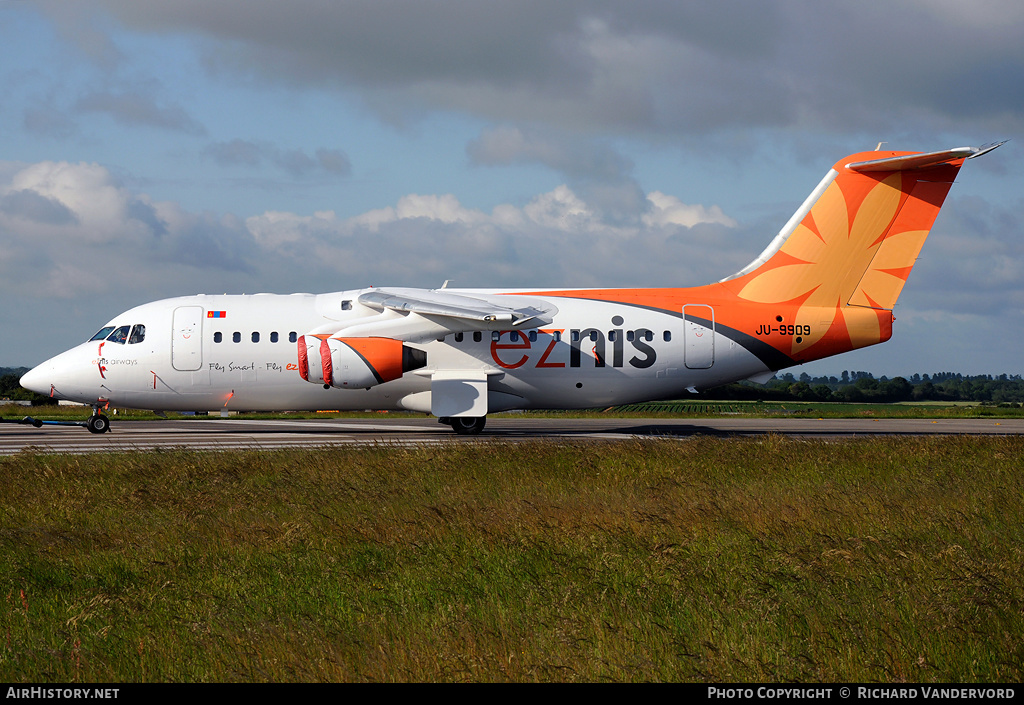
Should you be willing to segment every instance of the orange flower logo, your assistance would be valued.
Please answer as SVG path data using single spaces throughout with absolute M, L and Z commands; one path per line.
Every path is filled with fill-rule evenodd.
M 792 354 L 816 344 L 834 324 L 846 326 L 845 318 L 838 309 L 850 303 L 875 309 L 890 307 L 900 290 L 928 231 L 911 231 L 887 235 L 901 206 L 901 173 L 897 172 L 880 181 L 873 181 L 865 194 L 844 193 L 842 177 L 833 181 L 773 257 L 752 274 L 738 294 L 743 299 L 760 303 L 795 305 L 798 309 L 794 324 L 808 328 L 810 333 L 793 340 Z M 878 341 L 882 335 L 875 316 L 865 317 L 875 321 L 874 330 L 863 330 L 858 316 L 858 330 L 850 339 Z M 851 180 L 845 185 L 858 184 Z

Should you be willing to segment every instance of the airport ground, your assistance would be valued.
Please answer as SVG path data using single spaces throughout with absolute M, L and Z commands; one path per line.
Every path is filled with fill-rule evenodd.
M 684 401 L 650 403 L 610 409 L 573 412 L 539 412 L 492 414 L 482 435 L 460 439 L 473 442 L 484 440 L 518 441 L 548 439 L 573 440 L 618 440 L 635 437 L 748 436 L 779 434 L 805 439 L 889 435 L 1010 435 L 1024 433 L 1024 409 L 1016 405 L 951 404 L 947 403 L 903 404 L 786 403 Z M 100 435 L 88 434 L 82 428 L 47 425 L 40 428 L 14 423 L 26 417 L 51 421 L 81 421 L 90 415 L 87 406 L 38 407 L 3 406 L 0 413 L 0 456 L 32 449 L 38 452 L 80 453 L 161 448 L 232 449 L 313 448 L 326 445 L 391 444 L 433 444 L 456 439 L 450 428 L 427 415 L 405 412 L 241 414 L 168 415 L 165 419 L 148 412 L 109 410 L 112 432 Z
M 81 427 L 0 425 L 0 455 L 11 455 L 28 451 L 38 453 L 92 453 L 182 448 L 212 451 L 301 448 L 364 445 L 431 445 L 455 443 L 550 441 L 613 441 L 638 438 L 753 437 L 775 434 L 802 439 L 826 439 L 889 436 L 997 436 L 1024 435 L 1024 418 L 964 418 L 916 419 L 894 418 L 751 418 L 723 417 L 682 419 L 664 418 L 540 418 L 496 416 L 489 418 L 484 432 L 478 436 L 459 437 L 432 417 L 416 416 L 378 416 L 374 418 L 270 419 L 229 418 L 145 420 L 123 420 L 115 417 L 108 434 L 91 434 Z
M 1024 676 L 1024 593 L 1018 577 L 1024 570 L 1024 426 L 1015 418 L 842 419 L 721 415 L 711 418 L 490 418 L 485 436 L 467 440 L 423 416 L 361 418 L 114 420 L 113 432 L 96 437 L 80 428 L 0 426 L 0 439 L 22 438 L 19 448 L 0 458 L 0 634 L 0 682 L 386 681 L 1019 682 Z

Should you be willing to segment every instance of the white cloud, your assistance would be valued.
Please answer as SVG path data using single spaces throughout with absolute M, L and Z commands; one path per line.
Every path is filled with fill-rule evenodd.
M 651 210 L 644 214 L 642 218 L 644 224 L 650 227 L 662 227 L 672 225 L 691 227 L 701 223 L 715 223 L 735 228 L 737 222 L 724 214 L 718 205 L 707 208 L 701 205 L 690 205 L 683 203 L 677 198 L 655 190 L 646 197 L 652 205 Z
M 394 211 L 396 219 L 425 218 L 446 223 L 456 223 L 471 224 L 479 222 L 485 218 L 482 214 L 463 208 L 454 195 L 448 194 L 440 196 L 412 194 L 400 199 Z
M 454 195 L 429 195 L 411 194 L 401 198 L 396 205 L 369 211 L 350 220 L 353 227 L 364 227 L 373 232 L 378 231 L 381 226 L 398 221 L 420 218 L 447 224 L 459 223 L 464 225 L 481 224 L 488 219 L 483 213 L 463 208 Z
M 54 162 L 47 161 L 27 166 L 16 173 L 8 184 L 0 186 L 0 193 L 10 196 L 17 194 L 33 194 L 65 208 L 71 217 L 58 225 L 44 219 L 13 229 L 14 233 L 30 233 L 34 236 L 56 235 L 73 227 L 76 239 L 90 243 L 101 243 L 124 237 L 125 232 L 118 232 L 125 224 L 125 214 L 129 199 L 128 194 L 115 185 L 108 171 L 97 164 Z
M 537 196 L 524 208 L 525 215 L 535 224 L 569 233 L 589 232 L 598 229 L 600 223 L 595 215 L 582 200 L 566 186 L 562 185 L 551 192 Z
M 0 288 L 18 287 L 30 279 L 46 283 L 49 297 L 68 298 L 117 292 L 126 301 L 200 290 L 221 291 L 240 284 L 244 289 L 329 290 L 366 285 L 368 279 L 412 285 L 433 285 L 437 277 L 458 278 L 466 285 L 617 284 L 623 261 L 640 253 L 632 249 L 638 240 L 654 250 L 668 249 L 683 230 L 696 225 L 732 226 L 719 209 L 689 206 L 666 194 L 653 194 L 651 217 L 624 224 L 613 222 L 566 185 L 536 196 L 522 207 L 502 203 L 489 213 L 464 206 L 453 194 L 408 194 L 391 206 L 342 219 L 330 210 L 307 215 L 272 210 L 247 218 L 190 213 L 174 202 L 158 201 L 120 185 L 102 165 L 82 163 L 42 162 L 25 165 L 0 164 L 0 220 L 4 254 L 0 261 Z M 649 264 L 652 271 L 668 272 L 661 261 Z
M 182 269 L 246 271 L 245 242 L 251 236 L 227 218 L 218 221 L 208 215 L 190 214 L 172 202 L 155 202 L 118 184 L 105 167 L 92 163 L 42 162 L 0 171 L 10 173 L 7 183 L 0 183 L 0 235 L 5 256 L 0 269 L 0 288 L 18 292 L 28 282 L 39 285 L 41 297 L 71 298 L 88 297 L 106 292 L 145 291 L 147 287 L 183 282 Z
M 336 227 L 337 221 L 333 211 L 316 212 L 313 216 L 301 216 L 286 212 L 268 211 L 258 216 L 246 218 L 245 225 L 261 247 L 267 249 L 275 249 L 284 246 L 290 247 L 302 243 L 310 231 L 318 231 Z

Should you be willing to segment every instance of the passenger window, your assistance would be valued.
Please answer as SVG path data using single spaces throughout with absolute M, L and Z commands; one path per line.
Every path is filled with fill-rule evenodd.
M 670 342 L 671 340 L 671 331 L 666 330 L 663 334 L 663 338 L 665 342 Z
M 289 333 L 289 342 L 294 343 L 298 342 L 297 341 L 297 333 L 293 331 Z
M 253 343 L 258 343 L 260 340 L 260 333 L 258 332 L 253 332 L 251 335 L 251 339 Z
M 91 341 L 105 340 L 110 334 L 114 330 L 114 326 L 109 326 L 103 328 L 94 335 L 90 340 Z
M 512 331 L 510 334 L 510 341 L 514 343 L 519 341 L 519 333 L 516 331 Z
M 131 334 L 128 341 L 130 345 L 143 342 L 145 338 L 145 326 L 141 324 L 136 324 L 132 329 Z
M 633 342 L 635 337 L 635 335 L 634 331 L 627 331 L 626 335 L 627 337 L 627 341 L 629 342 Z
M 500 335 L 502 334 L 498 331 L 492 331 L 492 336 L 491 334 L 492 341 L 496 342 L 500 340 Z
M 275 331 L 276 332 L 271 332 L 270 337 L 270 342 L 273 343 L 277 343 L 279 339 L 279 334 Z
M 561 332 L 559 331 L 555 331 L 551 334 L 555 342 L 560 342 L 561 340 Z
M 123 326 L 116 329 L 107 339 L 107 341 L 124 345 L 128 338 L 130 326 Z
M 463 342 L 464 338 L 464 333 L 460 332 L 459 332 L 454 335 L 455 342 L 459 343 Z
M 577 330 L 573 330 L 571 334 L 571 340 L 574 342 L 578 342 L 580 339 L 580 332 Z
M 213 339 L 215 343 L 221 343 L 222 341 L 222 337 L 223 337 L 221 332 L 215 332 L 214 335 Z
M 473 341 L 476 342 L 481 342 L 482 340 L 482 333 L 478 331 L 477 331 L 473 333 Z
M 232 336 L 232 339 L 234 343 L 240 343 L 241 339 L 241 335 L 240 332 L 234 332 Z
M 530 342 L 536 342 L 537 338 L 538 335 L 536 330 L 531 330 L 533 331 L 529 331 L 529 335 L 528 335 Z

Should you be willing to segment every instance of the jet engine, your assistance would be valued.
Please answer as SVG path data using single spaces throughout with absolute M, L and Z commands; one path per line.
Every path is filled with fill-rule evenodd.
M 308 382 L 344 389 L 367 388 L 400 378 L 404 373 L 424 367 L 426 363 L 426 352 L 405 345 L 401 340 L 379 337 L 333 338 L 321 335 L 300 336 L 298 343 L 299 375 Z

